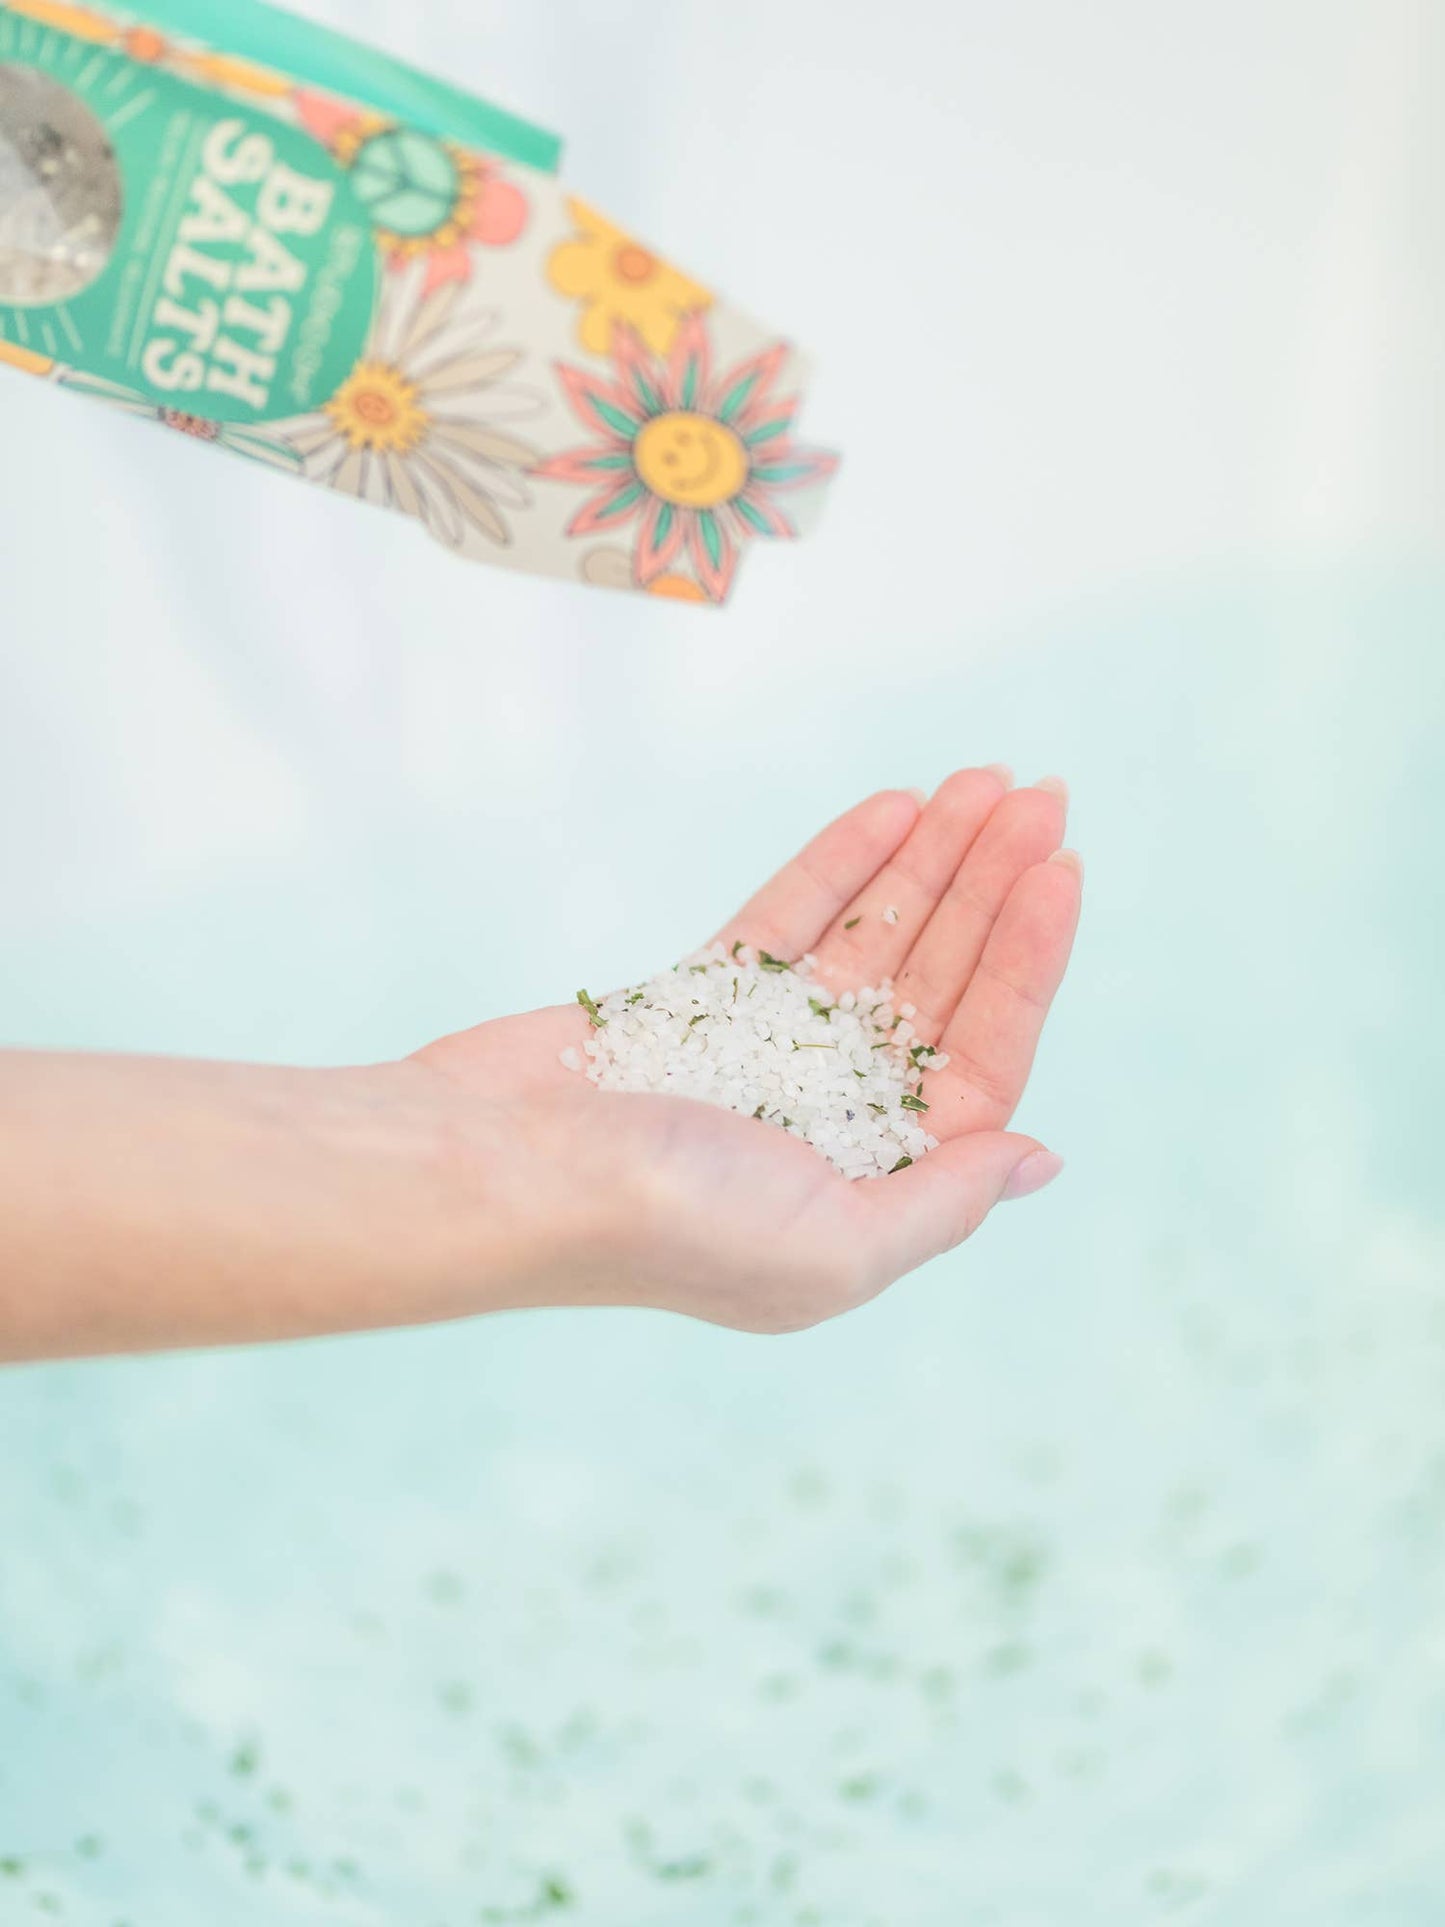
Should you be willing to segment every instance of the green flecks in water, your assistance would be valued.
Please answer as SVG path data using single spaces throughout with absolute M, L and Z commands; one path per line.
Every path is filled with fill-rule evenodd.
M 879 1789 L 879 1783 L 875 1775 L 865 1773 L 848 1777 L 838 1784 L 838 1794 L 841 1799 L 851 1802 L 864 1802 L 874 1799 Z
M 1167 1654 L 1151 1649 L 1140 1654 L 1137 1664 L 1137 1673 L 1140 1684 L 1147 1689 L 1154 1689 L 1163 1685 L 1173 1676 L 1173 1664 Z
M 762 1617 L 777 1617 L 787 1610 L 787 1595 L 777 1587 L 765 1585 L 756 1585 L 744 1591 L 739 1597 L 739 1606 L 742 1611 Z
M 474 1705 L 474 1695 L 472 1687 L 467 1682 L 454 1680 L 440 1683 L 437 1688 L 437 1696 L 442 1709 L 453 1716 L 464 1716 L 470 1714 Z
M 260 1760 L 259 1746 L 252 1742 L 247 1742 L 237 1747 L 231 1757 L 228 1767 L 229 1772 L 236 1777 L 250 1777 L 256 1773 Z
M 924 1670 L 919 1676 L 918 1684 L 920 1690 L 927 1699 L 937 1702 L 945 1701 L 956 1691 L 957 1681 L 951 1669 L 942 1665 L 935 1665 Z
M 655 1877 L 662 1881 L 684 1881 L 702 1878 L 711 1870 L 712 1863 L 706 1855 L 697 1854 L 681 1858 L 657 1863 L 653 1870 Z
M 1028 1646 L 1018 1640 L 1002 1643 L 990 1649 L 984 1656 L 981 1669 L 987 1676 L 996 1678 L 1009 1676 L 1025 1669 L 1031 1662 L 1032 1655 Z
M 758 1690 L 760 1697 L 773 1702 L 782 1702 L 796 1698 L 800 1689 L 800 1683 L 796 1676 L 788 1673 L 775 1673 L 767 1676 L 760 1682 Z
M 520 1923 L 536 1920 L 572 1906 L 576 1899 L 575 1891 L 561 1875 L 549 1874 L 542 1877 L 538 1892 L 533 1900 L 516 1907 L 486 1906 L 477 1911 L 476 1920 L 488 1923 Z
M 790 1495 L 798 1506 L 808 1508 L 821 1507 L 828 1500 L 829 1488 L 825 1475 L 815 1467 L 806 1466 L 799 1469 L 790 1482 Z
M 1172 1909 L 1190 1904 L 1205 1897 L 1210 1890 L 1208 1881 L 1199 1876 L 1180 1870 L 1158 1867 L 1148 1875 L 1145 1882 L 1146 1891 L 1151 1897 Z
M 770 1869 L 769 1880 L 775 1891 L 786 1893 L 795 1888 L 799 1868 L 798 1857 L 792 1853 L 782 1853 L 775 1858 Z
M 510 1763 L 517 1768 L 532 1768 L 542 1764 L 542 1751 L 535 1739 L 519 1726 L 514 1724 L 507 1727 L 499 1736 L 499 1745 Z
M 459 1575 L 450 1570 L 439 1570 L 428 1575 L 423 1586 L 425 1594 L 431 1603 L 439 1607 L 455 1607 L 461 1603 L 465 1594 L 465 1586 Z

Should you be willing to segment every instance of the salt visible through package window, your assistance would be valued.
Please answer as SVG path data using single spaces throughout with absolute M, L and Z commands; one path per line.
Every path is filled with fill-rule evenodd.
M 0 64 L 0 299 L 28 307 L 71 299 L 92 283 L 106 266 L 114 246 L 122 215 L 121 183 L 115 155 L 102 125 L 77 96 L 41 72 Z

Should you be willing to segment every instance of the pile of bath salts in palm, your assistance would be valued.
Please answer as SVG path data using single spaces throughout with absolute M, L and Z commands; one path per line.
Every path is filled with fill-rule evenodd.
M 816 979 L 811 955 L 794 965 L 739 943 L 729 951 L 718 944 L 643 983 L 594 1001 L 585 991 L 578 994 L 593 1027 L 584 1052 L 564 1050 L 561 1061 L 607 1091 L 668 1093 L 712 1103 L 780 1127 L 806 1140 L 849 1178 L 876 1177 L 904 1168 L 937 1144 L 923 1124 L 929 1106 L 922 1092 L 923 1070 L 941 1068 L 947 1058 L 915 1036 L 912 1005 L 893 1006 L 889 985 L 831 996 Z

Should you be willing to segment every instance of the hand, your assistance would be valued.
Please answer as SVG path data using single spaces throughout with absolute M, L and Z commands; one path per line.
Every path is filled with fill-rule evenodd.
M 824 830 L 719 932 L 793 960 L 810 950 L 833 991 L 894 980 L 896 1000 L 917 1005 L 916 1030 L 948 1054 L 947 1068 L 927 1075 L 928 1123 L 940 1146 L 903 1173 L 850 1183 L 800 1138 L 720 1108 L 666 1095 L 606 1093 L 560 1063 L 560 1051 L 586 1041 L 588 1020 L 575 1004 L 494 1021 L 431 1045 L 411 1060 L 443 1092 L 461 1165 L 480 1159 L 489 1218 L 503 1207 L 516 1228 L 517 1251 L 546 1250 L 545 1262 L 518 1265 L 527 1282 L 510 1302 L 622 1303 L 666 1308 L 745 1330 L 777 1332 L 804 1328 L 867 1300 L 904 1273 L 972 1235 L 997 1201 L 1040 1188 L 1060 1165 L 1035 1139 L 1007 1132 L 1071 948 L 1081 898 L 1079 860 L 1061 849 L 1067 798 L 1058 781 L 1012 791 L 999 770 L 969 769 L 952 775 L 923 807 L 906 791 L 880 792 Z

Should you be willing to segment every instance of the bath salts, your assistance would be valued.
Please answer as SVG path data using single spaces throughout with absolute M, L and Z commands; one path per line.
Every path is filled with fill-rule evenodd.
M 912 1004 L 894 1005 L 889 983 L 833 995 L 817 980 L 811 955 L 792 964 L 738 942 L 729 950 L 717 943 L 646 981 L 597 1000 L 578 992 L 592 1028 L 584 1047 L 563 1050 L 561 1062 L 607 1091 L 668 1093 L 718 1105 L 786 1130 L 808 1142 L 847 1178 L 871 1178 L 898 1171 L 937 1146 L 926 1127 L 925 1071 L 944 1067 L 947 1057 L 917 1037 Z
M 0 300 L 28 305 L 62 302 L 83 290 L 104 267 L 119 230 L 122 210 L 119 178 L 112 149 L 99 125 L 72 95 L 50 84 L 43 76 L 9 64 L 0 66 Z
M 788 334 L 764 326 L 646 245 L 558 177 L 559 139 L 504 109 L 312 22 L 249 0 L 0 0 L 0 370 L 11 368 L 183 436 L 418 523 L 450 550 L 475 560 L 694 605 L 725 602 L 748 553 L 806 532 L 838 460 L 798 438 L 808 365 Z M 278 496 L 276 514 L 305 516 L 303 501 Z

